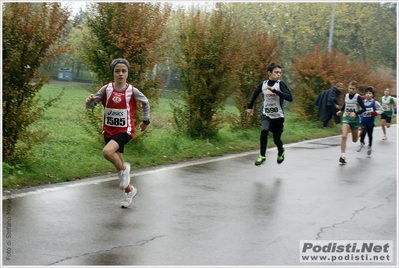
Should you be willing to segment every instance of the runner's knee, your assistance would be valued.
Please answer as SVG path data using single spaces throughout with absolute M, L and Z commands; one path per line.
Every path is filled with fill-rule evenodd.
M 110 150 L 106 147 L 105 147 L 102 152 L 104 158 L 108 159 L 114 152 Z

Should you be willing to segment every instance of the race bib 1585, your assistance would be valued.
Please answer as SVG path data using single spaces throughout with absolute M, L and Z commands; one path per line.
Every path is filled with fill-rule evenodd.
M 119 109 L 105 108 L 105 125 L 113 127 L 126 127 L 127 125 L 127 110 L 125 109 Z

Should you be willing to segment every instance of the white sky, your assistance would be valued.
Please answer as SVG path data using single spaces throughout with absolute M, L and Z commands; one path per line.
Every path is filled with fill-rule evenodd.
M 80 8 L 83 10 L 85 10 L 86 5 L 89 3 L 108 2 L 113 2 L 111 1 L 89 1 L 85 2 L 81 1 L 61 1 L 61 3 L 65 6 L 71 7 L 70 8 L 72 12 L 72 16 L 73 16 L 79 12 Z M 204 3 L 215 2 L 213 1 L 168 1 L 144 1 L 147 2 L 168 2 L 177 4 L 182 5 L 191 5 L 194 3 L 200 3 L 202 2 Z M 144 2 L 142 1 L 124 1 L 127 2 Z
M 85 7 L 87 3 L 88 2 L 83 2 L 79 1 L 80 2 L 62 2 L 62 5 L 70 8 L 72 12 L 72 16 L 76 15 L 79 11 L 81 7 L 83 11 L 84 9 L 85 11 Z
M 131 1 L 121 1 L 124 2 L 166 2 L 175 3 L 181 5 L 191 5 L 195 3 L 200 3 L 223 2 L 267 2 L 269 1 L 250 0 L 252 1 L 235 0 L 231 0 L 205 1 L 153 1 L 145 1 L 139 0 L 135 1 L 129 0 Z M 84 10 L 87 3 L 106 2 L 114 2 L 112 1 L 84 1 L 86 2 L 80 1 L 60 1 L 63 5 L 68 6 L 71 8 L 72 12 L 72 16 L 78 13 L 81 7 L 83 11 Z M 289 0 L 277 0 L 274 2 L 297 2 L 294 0 L 295 1 Z M 334 2 L 346 2 L 346 0 L 335 0 Z M 312 0 L 310 1 L 302 1 L 305 2 L 320 2 L 318 1 Z M 326 0 L 322 2 L 332 2 L 334 1 L 332 0 Z M 359 1 L 362 2 L 368 2 L 366 1 Z M 117 2 L 119 1 L 114 1 Z

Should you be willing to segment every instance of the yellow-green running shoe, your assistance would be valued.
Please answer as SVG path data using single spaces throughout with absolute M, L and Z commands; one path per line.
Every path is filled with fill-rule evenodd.
M 280 156 L 278 153 L 277 159 L 277 163 L 280 164 L 284 161 L 285 157 L 284 158 L 285 152 L 285 148 L 283 148 L 283 152 Z
M 258 166 L 259 166 L 265 163 L 266 159 L 266 158 L 265 156 L 261 156 L 261 154 L 255 162 L 255 165 Z

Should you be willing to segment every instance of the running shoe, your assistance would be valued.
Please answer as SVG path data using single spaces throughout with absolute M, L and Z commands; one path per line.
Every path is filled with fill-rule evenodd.
M 124 163 L 125 168 L 124 170 L 120 170 L 118 173 L 120 181 L 120 183 L 119 185 L 121 190 L 123 190 L 127 188 L 130 183 L 130 164 L 128 163 Z
M 367 151 L 367 155 L 371 155 L 372 151 L 372 147 L 370 146 L 368 146 Z
M 259 156 L 257 160 L 256 162 L 255 160 L 255 165 L 258 166 L 259 166 L 265 163 L 266 159 L 266 157 L 264 156 Z
M 285 157 L 285 148 L 283 148 L 283 151 L 281 155 L 278 154 L 277 159 L 277 163 L 280 164 L 284 161 Z
M 385 134 L 382 139 L 383 140 L 387 140 L 387 138 Z
M 359 146 L 358 146 L 356 151 L 359 152 L 360 152 L 363 147 L 365 144 L 361 142 L 360 142 Z
M 343 164 L 346 164 L 346 157 L 342 156 L 339 158 L 339 162 Z
M 138 191 L 137 188 L 136 188 L 132 186 L 132 190 L 128 193 L 126 193 L 125 191 L 124 196 L 120 203 L 122 208 L 126 208 L 129 207 L 132 203 L 133 199 L 136 195 Z

